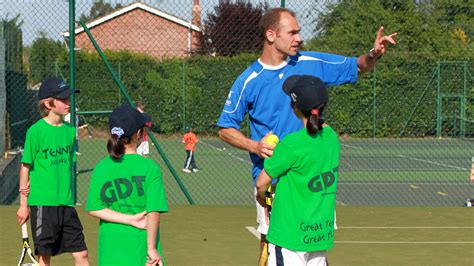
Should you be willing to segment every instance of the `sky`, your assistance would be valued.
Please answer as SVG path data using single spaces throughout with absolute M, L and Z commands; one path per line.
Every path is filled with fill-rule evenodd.
M 23 40 L 24 46 L 29 46 L 38 36 L 38 32 L 45 32 L 51 38 L 55 40 L 63 40 L 62 33 L 68 30 L 68 21 L 69 13 L 68 0 L 0 0 L 0 19 L 10 19 L 20 14 L 22 20 Z M 187 20 L 191 19 L 191 10 L 194 0 L 141 0 L 140 2 L 147 4 L 165 12 Z M 286 0 L 286 7 L 290 8 L 296 12 L 302 28 L 301 34 L 304 40 L 308 40 L 312 34 L 311 19 L 310 13 L 314 2 L 310 0 Z M 76 19 L 83 13 L 88 14 L 94 0 L 76 0 Z M 207 12 L 212 12 L 214 7 L 218 4 L 219 0 L 200 0 L 200 4 L 203 10 L 202 14 L 204 19 Z M 254 4 L 267 2 L 270 7 L 280 7 L 280 0 L 249 0 Z M 114 6 L 118 3 L 125 5 L 133 2 L 133 0 L 105 0 Z

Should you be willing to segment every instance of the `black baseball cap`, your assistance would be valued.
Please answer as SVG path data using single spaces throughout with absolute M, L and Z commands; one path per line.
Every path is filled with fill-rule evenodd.
M 308 111 L 319 108 L 323 106 L 328 102 L 328 98 L 327 89 L 324 83 L 318 78 L 314 76 L 308 75 L 292 75 L 286 79 L 283 85 L 283 90 L 286 94 L 290 96 L 291 102 L 297 106 L 301 110 Z
M 143 115 L 136 109 L 127 104 L 124 104 L 119 107 L 113 110 L 112 114 L 110 115 L 109 122 L 109 127 L 111 134 L 115 134 L 120 138 L 124 136 L 129 137 L 133 136 L 138 130 L 144 127 L 145 121 Z
M 51 77 L 47 77 L 42 83 L 39 90 L 38 95 L 38 99 L 40 100 L 45 99 L 50 97 L 58 99 L 63 99 L 67 98 L 71 95 L 71 91 L 69 85 L 63 80 L 53 76 Z M 76 94 L 80 90 L 75 90 Z

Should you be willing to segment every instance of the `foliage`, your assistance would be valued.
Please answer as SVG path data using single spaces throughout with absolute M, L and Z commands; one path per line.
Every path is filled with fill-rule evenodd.
M 67 50 L 59 41 L 55 41 L 49 38 L 46 33 L 39 32 L 39 36 L 32 44 L 30 50 L 29 64 L 30 70 L 30 79 L 33 83 L 37 83 L 42 81 L 46 76 L 56 75 L 55 65 L 59 56 L 62 54 L 67 54 Z
M 229 90 L 235 79 L 247 66 L 257 58 L 258 54 L 243 54 L 232 57 L 221 57 L 195 56 L 183 59 L 158 59 L 142 54 L 135 54 L 125 51 L 117 52 L 105 51 L 106 56 L 113 67 L 119 74 L 121 81 L 134 101 L 144 103 L 147 112 L 151 114 L 155 125 L 164 134 L 182 133 L 184 124 L 190 125 L 201 134 L 216 134 L 218 129 L 214 126 L 221 112 Z M 398 137 L 403 131 L 403 136 L 435 136 L 436 121 L 437 79 L 432 80 L 437 64 L 436 59 L 393 53 L 382 58 L 375 71 L 361 77 L 358 83 L 330 89 L 330 102 L 326 115 L 327 120 L 342 134 L 349 134 L 356 137 Z M 77 86 L 82 92 L 77 96 L 80 111 L 96 111 L 111 110 L 125 101 L 97 53 L 77 52 Z M 459 93 L 463 79 L 462 64 L 441 65 L 440 84 L 444 93 Z M 87 117 L 87 122 L 94 126 L 106 126 L 107 116 Z M 450 117 L 458 111 L 459 103 L 455 102 L 444 109 L 443 114 Z M 60 65 L 63 73 L 68 74 L 67 55 L 61 56 Z M 468 117 L 472 117 L 472 104 L 467 107 Z M 474 99 L 474 91 L 468 91 L 468 98 Z M 245 134 L 249 132 L 245 123 L 242 127 Z M 469 63 L 467 68 L 472 70 L 473 64 Z M 468 80 L 467 87 L 472 86 L 472 82 Z
M 385 33 L 398 32 L 397 45 L 390 48 L 388 53 L 382 58 L 375 71 L 363 76 L 357 84 L 332 90 L 331 107 L 332 120 L 339 131 L 359 136 L 397 136 L 401 134 L 412 136 L 432 136 L 436 127 L 438 93 L 436 84 L 440 84 L 441 94 L 461 95 L 464 81 L 468 87 L 473 84 L 469 74 L 474 56 L 474 49 L 471 37 L 474 29 L 472 6 L 468 1 L 451 1 L 447 0 L 431 1 L 369 0 L 363 2 L 357 1 L 342 0 L 327 4 L 327 9 L 316 8 L 319 13 L 314 32 L 316 36 L 305 46 L 309 50 L 314 50 L 340 54 L 355 55 L 364 54 L 372 47 L 376 32 L 382 24 L 385 28 Z M 443 115 L 447 120 L 459 116 L 459 101 L 451 100 L 443 104 Z M 467 115 L 472 120 L 472 102 L 474 91 L 468 90 L 466 104 Z M 463 63 L 436 63 L 441 61 L 467 61 L 468 77 L 464 78 Z M 432 75 L 438 67 L 445 76 L 441 75 L 439 82 Z M 443 120 L 443 123 L 455 123 Z
M 103 0 L 99 0 L 95 2 L 94 3 L 91 8 L 88 15 L 84 14 L 81 14 L 80 19 L 80 21 L 84 22 L 88 22 L 89 21 L 108 14 L 118 9 L 124 7 L 120 4 L 116 4 L 114 8 L 110 3 L 103 2 L 105 1 Z
M 397 53 L 412 53 L 428 55 L 442 59 L 448 57 L 462 59 L 469 59 L 474 53 L 473 42 L 466 36 L 472 36 L 474 29 L 472 6 L 469 0 L 455 1 L 446 0 L 432 1 L 366 0 L 362 2 L 358 1 L 342 0 L 341 1 L 327 5 L 327 9 L 317 9 L 319 14 L 314 32 L 315 36 L 306 47 L 311 50 L 319 50 L 337 53 L 358 54 L 365 53 L 372 47 L 376 31 L 381 25 L 385 26 L 385 33 L 398 32 L 398 44 L 395 49 Z
M 208 13 L 207 18 L 204 22 L 204 33 L 200 40 L 201 54 L 211 54 L 221 56 L 230 56 L 239 54 L 243 52 L 257 52 L 261 49 L 262 43 L 262 37 L 258 27 L 258 23 L 264 12 L 268 8 L 268 4 L 259 4 L 254 7 L 250 1 L 238 0 L 234 3 L 229 0 L 219 1 L 219 3 L 214 9 L 214 13 Z
M 134 101 L 143 103 L 147 113 L 151 114 L 154 124 L 158 126 L 162 133 L 170 134 L 182 132 L 184 124 L 190 124 L 199 133 L 216 133 L 214 126 L 221 111 L 229 90 L 235 78 L 256 58 L 256 54 L 245 54 L 231 58 L 225 57 L 204 57 L 198 56 L 185 59 L 166 59 L 161 60 L 141 54 L 135 54 L 125 51 L 118 52 L 106 51 L 105 55 L 115 71 L 120 73 L 120 80 Z M 77 98 L 80 111 L 111 110 L 120 104 L 126 101 L 119 91 L 98 55 L 80 51 L 76 57 L 77 71 L 76 76 L 77 86 L 81 91 Z M 60 67 L 63 74 L 68 74 L 68 67 L 67 54 L 60 58 Z M 100 125 L 105 125 L 106 117 L 87 117 L 89 123 Z
M 5 39 L 5 53 L 6 57 L 5 59 L 7 68 L 14 71 L 18 73 L 23 73 L 23 68 L 22 55 L 23 51 L 22 36 L 22 32 L 21 28 L 23 24 L 23 20 L 20 20 L 20 14 L 19 14 L 12 18 L 5 17 L 0 20 L 0 38 Z

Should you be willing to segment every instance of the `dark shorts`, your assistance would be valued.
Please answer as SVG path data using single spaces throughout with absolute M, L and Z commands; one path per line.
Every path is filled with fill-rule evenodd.
M 35 254 L 48 255 L 54 256 L 63 253 L 68 252 L 72 253 L 87 250 L 87 245 L 86 247 L 82 226 L 76 211 L 73 207 L 63 206 L 31 206 L 31 222 L 32 234 L 35 250 Z

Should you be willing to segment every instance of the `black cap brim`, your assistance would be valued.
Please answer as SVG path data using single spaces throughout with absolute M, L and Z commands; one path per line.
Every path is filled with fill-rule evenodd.
M 67 89 L 60 93 L 54 96 L 52 96 L 53 98 L 60 99 L 65 99 L 69 97 L 70 97 L 71 93 L 71 91 L 68 86 L 68 88 Z M 76 90 L 73 92 L 78 93 L 80 92 L 80 90 Z

